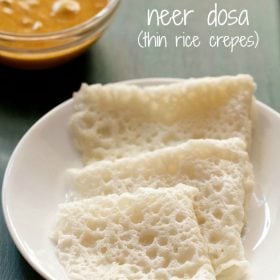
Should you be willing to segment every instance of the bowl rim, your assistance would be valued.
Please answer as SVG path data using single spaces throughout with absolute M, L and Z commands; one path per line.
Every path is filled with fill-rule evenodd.
M 64 39 L 76 36 L 87 31 L 94 27 L 99 26 L 102 22 L 108 18 L 114 13 L 120 2 L 120 0 L 108 0 L 107 5 L 96 14 L 92 17 L 85 21 L 79 24 L 72 27 L 53 32 L 50 32 L 38 34 L 26 34 L 11 32 L 6 32 L 0 31 L 0 40 L 12 41 L 13 42 L 20 41 L 29 42 L 41 40 L 42 41 L 47 41 L 51 40 Z

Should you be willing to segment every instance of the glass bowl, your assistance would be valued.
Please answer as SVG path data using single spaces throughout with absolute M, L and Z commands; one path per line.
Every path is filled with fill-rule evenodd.
M 100 37 L 109 24 L 111 19 L 117 8 L 120 0 L 108 0 L 108 4 L 97 14 L 88 20 L 80 24 L 70 28 L 59 31 L 39 34 L 35 35 L 5 32 L 0 32 L 0 62 L 17 68 L 34 69 L 46 68 L 59 65 L 72 59 L 84 52 L 89 47 Z

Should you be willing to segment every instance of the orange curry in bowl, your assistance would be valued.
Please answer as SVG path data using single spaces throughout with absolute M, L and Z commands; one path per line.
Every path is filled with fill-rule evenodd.
M 79 54 L 95 41 L 99 37 L 103 30 L 102 26 L 106 24 L 106 17 L 99 22 L 97 27 L 89 22 L 97 14 L 107 6 L 110 0 L 0 0 L 0 60 L 14 66 L 26 68 L 43 68 L 64 62 Z M 68 31 L 80 27 L 79 29 L 72 33 Z M 86 27 L 81 27 L 84 23 Z M 85 24 L 89 23 L 89 26 Z
M 0 13 L 1 17 L 0 26 L 0 30 L 8 32 L 27 34 L 54 32 L 72 27 L 81 23 L 87 20 L 95 15 L 107 5 L 107 0 L 79 0 L 81 1 L 73 0 L 0 0 Z

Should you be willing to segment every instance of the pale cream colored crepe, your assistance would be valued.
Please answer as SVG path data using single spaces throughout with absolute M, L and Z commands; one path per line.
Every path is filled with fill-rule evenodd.
M 88 280 L 92 279 L 101 280 L 149 280 L 189 279 L 196 280 L 216 280 L 208 255 L 207 247 L 199 229 L 192 205 L 193 196 L 197 193 L 197 189 L 182 184 L 174 187 L 154 189 L 146 188 L 140 189 L 134 193 L 125 193 L 118 195 L 99 196 L 89 199 L 60 205 L 57 224 L 54 232 L 53 239 L 57 246 L 57 250 L 60 261 L 65 267 L 71 279 Z
M 244 140 L 249 147 L 251 141 L 252 97 L 255 90 L 255 85 L 251 76 L 246 75 L 190 79 L 175 84 L 141 88 L 133 85 L 121 84 L 82 86 L 79 92 L 74 94 L 74 113 L 70 122 L 70 129 L 75 145 L 80 152 L 85 163 L 106 159 L 112 160 L 123 157 L 136 155 L 143 152 L 155 150 L 163 147 L 176 145 L 190 139 L 204 138 L 223 139 L 234 137 L 239 137 Z
M 190 140 L 183 144 L 158 150 L 133 157 L 121 159 L 114 162 L 106 161 L 89 165 L 84 168 L 70 171 L 74 179 L 74 191 L 71 198 L 77 200 L 98 195 L 119 194 L 136 191 L 140 187 L 158 188 L 183 183 L 198 188 L 199 192 L 195 199 L 195 209 L 202 234 L 207 242 L 211 261 L 218 279 L 246 279 L 247 267 L 248 263 L 245 258 L 241 237 L 241 233 L 244 226 L 245 218 L 244 206 L 247 194 L 251 191 L 253 184 L 253 173 L 244 142 L 238 138 L 223 140 Z

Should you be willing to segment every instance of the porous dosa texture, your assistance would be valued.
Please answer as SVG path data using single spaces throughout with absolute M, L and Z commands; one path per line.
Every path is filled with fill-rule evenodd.
M 208 245 L 210 258 L 218 279 L 231 279 L 222 277 L 231 271 L 231 275 L 235 274 L 235 279 L 247 279 L 242 276 L 247 266 L 247 262 L 244 255 L 244 250 L 241 239 L 241 234 L 245 221 L 245 211 L 244 206 L 248 195 L 252 189 L 254 182 L 252 167 L 248 157 L 245 143 L 239 137 L 225 140 L 215 140 L 211 139 L 197 140 L 190 140 L 183 144 L 146 153 L 138 156 L 121 159 L 114 162 L 106 161 L 91 164 L 81 169 L 74 169 L 70 171 L 74 187 L 70 199 L 77 200 L 99 195 L 118 194 L 135 191 L 140 187 L 158 188 L 175 185 L 181 183 L 195 187 L 199 190 L 195 198 L 195 210 L 202 233 Z
M 244 140 L 249 148 L 251 142 L 253 95 L 255 88 L 255 83 L 250 75 L 238 75 L 236 76 L 229 76 L 189 79 L 174 84 L 148 87 L 139 87 L 134 85 L 122 84 L 95 85 L 89 86 L 84 84 L 78 92 L 74 94 L 74 112 L 70 121 L 70 130 L 75 146 L 81 153 L 84 163 L 106 159 L 111 160 L 128 156 L 133 156 L 146 151 L 151 151 L 168 146 L 173 146 L 191 139 L 209 138 L 218 139 L 224 139 L 232 137 L 239 137 Z
M 59 210 L 57 223 L 52 237 L 56 245 L 58 257 L 64 266 L 71 279 L 80 280 L 94 279 L 99 280 L 140 280 L 144 279 L 165 280 L 174 279 L 211 280 L 216 278 L 208 256 L 208 250 L 204 239 L 201 234 L 193 208 L 193 196 L 197 193 L 197 189 L 183 185 L 179 185 L 171 188 L 161 188 L 157 189 L 143 188 L 131 193 L 116 194 L 105 196 L 99 196 L 74 202 L 61 204 Z

